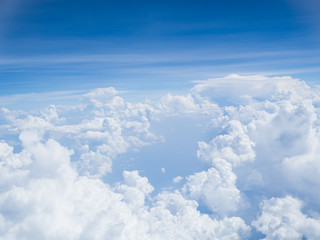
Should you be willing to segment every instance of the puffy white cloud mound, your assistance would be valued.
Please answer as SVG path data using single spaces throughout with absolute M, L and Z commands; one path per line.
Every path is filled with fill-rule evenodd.
M 299 240 L 305 237 L 306 239 L 315 240 L 320 238 L 320 219 L 311 218 L 301 212 L 302 205 L 301 201 L 290 196 L 287 196 L 283 198 L 273 198 L 269 200 L 264 200 L 261 205 L 262 212 L 258 219 L 253 222 L 253 226 L 266 235 L 266 239 L 278 239 Z
M 237 120 L 231 120 L 221 129 L 227 133 L 221 134 L 217 136 L 208 144 L 204 142 L 199 142 L 198 157 L 210 162 L 214 162 L 216 158 L 220 158 L 225 159 L 229 162 L 236 166 L 244 162 L 249 161 L 253 161 L 255 157 L 255 151 L 253 150 L 254 142 L 252 142 L 247 134 L 247 127 L 243 125 Z
M 192 199 L 201 200 L 206 204 L 206 206 L 214 212 L 223 214 L 236 210 L 240 199 L 240 192 L 235 185 L 236 181 L 236 175 L 232 171 L 231 165 L 223 159 L 215 159 L 214 167 L 202 172 L 196 173 L 187 177 L 188 183 L 184 186 L 184 190 Z
M 192 89 L 195 94 L 198 94 L 203 97 L 208 97 L 212 99 L 219 99 L 221 98 L 232 104 L 247 104 L 253 101 L 285 99 L 295 102 L 301 101 L 306 98 L 318 96 L 311 91 L 309 86 L 306 83 L 288 76 L 278 77 L 268 77 L 259 75 L 243 76 L 232 74 L 225 77 L 212 79 L 201 81 L 196 81 L 197 85 Z

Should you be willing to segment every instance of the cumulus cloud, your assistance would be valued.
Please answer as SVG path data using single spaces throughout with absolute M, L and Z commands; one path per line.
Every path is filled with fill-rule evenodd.
M 99 99 L 99 104 L 96 102 L 72 106 L 56 106 L 52 105 L 38 113 L 32 113 L 11 111 L 4 108 L 2 110 L 4 119 L 8 122 L 6 134 L 17 135 L 22 132 L 34 132 L 41 138 L 48 139 L 48 137 L 52 137 L 63 142 L 72 147 L 75 153 L 72 158 L 78 165 L 81 173 L 88 175 L 96 175 L 102 176 L 112 171 L 112 159 L 130 150 L 135 150 L 152 143 L 161 140 L 161 136 L 157 136 L 149 131 L 150 126 L 150 122 L 149 116 L 153 110 L 152 106 L 139 103 L 135 104 L 126 102 L 118 96 L 113 96 L 118 92 L 112 88 L 107 89 L 99 89 L 88 94 L 84 97 L 95 100 Z
M 243 126 L 239 121 L 235 120 L 230 120 L 223 128 L 222 130 L 225 131 L 225 134 L 220 134 L 217 136 L 208 144 L 204 142 L 199 142 L 198 157 L 203 159 L 209 162 L 214 162 L 216 158 L 224 159 L 234 165 L 238 165 L 246 161 L 253 161 L 255 157 L 255 151 L 253 150 L 254 142 L 250 140 L 249 136 L 247 134 L 247 130 L 246 126 Z
M 283 198 L 272 198 L 272 199 L 263 201 L 261 205 L 261 209 L 262 213 L 257 220 L 253 221 L 253 225 L 260 231 L 266 235 L 265 239 L 285 239 L 292 240 L 305 238 L 307 239 L 314 240 L 319 239 L 320 235 L 320 219 L 311 218 L 301 212 L 302 205 L 301 201 L 290 196 L 287 196 Z
M 94 104 L 97 106 L 102 107 L 105 102 L 109 100 L 118 93 L 113 87 L 108 87 L 110 88 L 99 88 L 92 91 L 84 95 L 83 96 L 88 99 Z
M 266 239 L 319 239 L 319 196 L 320 178 L 319 151 L 320 147 L 319 92 L 301 81 L 290 77 L 275 77 L 230 75 L 223 78 L 199 82 L 188 92 L 179 95 L 167 94 L 157 102 L 127 102 L 115 88 L 96 89 L 83 96 L 86 100 L 77 105 L 69 106 L 50 105 L 47 109 L 31 112 L 1 108 L 0 129 L 2 139 L 0 143 L 0 239 L 231 239 L 249 239 L 252 226 L 264 235 Z M 187 137 L 192 139 L 194 155 L 189 156 L 175 147 L 180 146 L 187 148 Z M 145 150 L 143 159 L 136 157 Z M 171 131 L 177 128 L 183 128 L 181 132 Z M 164 141 L 162 134 L 169 138 L 168 142 Z M 184 128 L 185 121 L 189 124 Z
M 118 184 L 113 188 L 99 179 L 85 176 L 79 176 L 70 163 L 70 156 L 72 152 L 51 139 L 44 143 L 33 133 L 22 133 L 20 139 L 25 147 L 23 151 L 14 155 L 12 147 L 5 143 L 0 145 L 2 163 L 6 160 L 8 164 L 1 164 L 1 172 L 12 174 L 12 177 L 1 173 L 1 182 L 6 182 L 0 193 L 1 226 L 0 231 L 0 239 L 28 239 L 32 238 L 53 239 L 173 239 L 181 238 L 188 239 L 238 239 L 242 236 L 247 236 L 250 229 L 240 218 L 226 218 L 220 221 L 212 219 L 207 215 L 201 213 L 196 209 L 198 205 L 195 201 L 185 199 L 179 192 L 171 193 L 163 192 L 154 199 L 151 206 L 145 205 L 145 199 L 154 189 L 149 183 L 147 178 L 139 176 L 137 171 L 123 171 L 124 182 Z
M 89 147 L 90 146 L 86 145 L 81 148 L 81 153 L 80 157 L 81 163 L 79 171 L 85 175 L 91 175 L 100 176 L 100 177 L 104 175 L 108 172 L 112 172 L 112 162 L 111 158 L 104 154 L 103 146 L 99 146 L 97 150 L 98 151 L 93 151 L 89 150 Z
M 216 159 L 213 167 L 205 171 L 197 173 L 188 177 L 187 178 L 187 183 L 184 187 L 184 191 L 193 199 L 202 200 L 208 208 L 210 208 L 214 212 L 224 214 L 237 209 L 237 205 L 240 199 L 240 192 L 235 185 L 236 180 L 236 176 L 232 171 L 231 165 L 223 159 Z
M 161 213 L 157 219 L 164 220 L 161 225 L 157 222 L 153 227 L 157 227 L 156 232 L 164 234 L 155 239 L 223 239 L 227 240 L 248 238 L 250 231 L 250 227 L 246 225 L 242 219 L 238 217 L 225 218 L 221 220 L 213 220 L 207 215 L 200 214 L 196 209 L 198 205 L 196 201 L 186 199 L 178 192 L 171 193 L 163 192 L 157 196 L 157 200 L 154 207 L 151 210 L 152 215 Z
M 300 101 L 311 96 L 319 98 L 317 94 L 310 90 L 310 87 L 304 82 L 289 76 L 277 77 L 268 77 L 259 75 L 243 76 L 235 74 L 232 74 L 222 78 L 217 78 L 201 81 L 196 81 L 196 85 L 192 90 L 194 94 L 198 94 L 202 97 L 210 98 L 219 102 L 224 101 L 228 104 L 249 104 L 253 101 L 257 101 L 285 99 L 295 102 Z
M 169 94 L 167 95 L 161 99 L 161 106 L 160 104 L 161 111 L 164 111 L 168 113 L 173 114 L 190 113 L 199 110 L 200 106 L 194 102 L 194 98 L 189 94 L 185 96 L 181 95 L 171 96 L 173 95 Z

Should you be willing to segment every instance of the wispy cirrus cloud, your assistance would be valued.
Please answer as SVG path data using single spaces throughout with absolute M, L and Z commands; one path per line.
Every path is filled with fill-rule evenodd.
M 11 86 L 17 87 L 20 92 L 40 92 L 49 87 L 54 91 L 72 90 L 74 85 L 81 89 L 104 87 L 112 82 L 118 87 L 124 87 L 134 89 L 176 88 L 176 86 L 192 87 L 188 82 L 197 79 L 204 79 L 226 75 L 231 69 L 241 74 L 260 74 L 274 75 L 289 74 L 299 77 L 308 74 L 309 81 L 316 81 L 315 74 L 320 70 L 318 65 L 319 55 L 317 51 L 304 50 L 300 51 L 254 51 L 222 52 L 214 49 L 206 52 L 198 51 L 181 51 L 146 54 L 137 53 L 117 54 L 55 54 L 31 56 L 30 57 L 8 56 L 0 58 L 1 78 L 6 80 L 0 81 L 3 92 Z
M 85 92 L 82 90 L 76 90 L 72 91 L 64 91 L 50 92 L 36 93 L 20 94 L 16 94 L 4 96 L 0 96 L 0 106 L 8 106 L 13 105 L 17 106 L 18 105 L 23 108 L 25 107 L 24 103 L 27 103 L 27 105 L 32 106 L 32 104 L 34 108 L 34 104 L 38 105 L 39 104 L 39 102 L 42 107 L 47 103 L 52 102 L 56 102 L 60 100 L 64 100 L 64 102 L 70 100 L 79 100 L 82 95 Z

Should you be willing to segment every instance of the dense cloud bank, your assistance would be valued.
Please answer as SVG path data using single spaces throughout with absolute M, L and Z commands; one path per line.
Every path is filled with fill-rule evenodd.
M 158 101 L 128 102 L 113 88 L 97 89 L 83 96 L 82 104 L 71 106 L 51 106 L 38 112 L 13 111 L 6 108 L 1 108 L 0 177 L 0 239 L 199 239 L 247 239 L 259 237 L 265 239 L 320 239 L 320 233 L 320 158 L 319 112 L 320 95 L 317 89 L 313 89 L 303 82 L 289 77 L 274 77 L 230 75 L 224 78 L 199 82 L 185 95 L 168 94 Z M 196 128 L 200 120 L 202 129 L 207 139 L 194 139 L 197 149 L 193 162 L 204 165 L 203 170 L 184 175 L 178 170 L 189 167 L 172 157 L 171 165 L 181 164 L 166 188 L 157 189 L 148 181 L 153 171 L 127 170 L 124 163 L 121 181 L 108 182 L 106 176 L 112 174 L 113 164 L 134 152 L 138 153 L 149 146 L 165 143 L 166 128 L 160 128 L 162 122 L 171 123 L 170 128 L 178 128 L 181 122 L 173 119 L 182 119 Z M 191 136 L 192 128 L 185 128 L 185 136 Z M 166 174 L 164 167 L 161 173 Z

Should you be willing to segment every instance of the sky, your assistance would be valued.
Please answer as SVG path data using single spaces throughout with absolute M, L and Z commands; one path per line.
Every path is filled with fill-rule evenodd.
M 207 79 L 214 77 L 222 77 L 231 73 L 244 74 L 289 75 L 315 84 L 319 71 L 319 48 L 320 20 L 318 14 L 320 7 L 318 1 L 313 0 L 301 1 L 297 0 L 227 1 L 110 1 L 86 0 L 76 1 L 49 0 L 43 1 L 1 0 L 0 13 L 1 20 L 0 33 L 1 95 L 54 91 L 79 90 L 113 86 L 123 89 L 148 90 L 191 88 L 190 81 Z
M 318 78 L 320 71 L 320 4 L 317 0 L 172 1 L 28 0 L 0 0 L 0 240 L 31 239 L 65 240 L 86 239 L 145 240 L 207 239 L 226 240 L 258 239 L 273 240 L 320 240 L 320 83 Z

